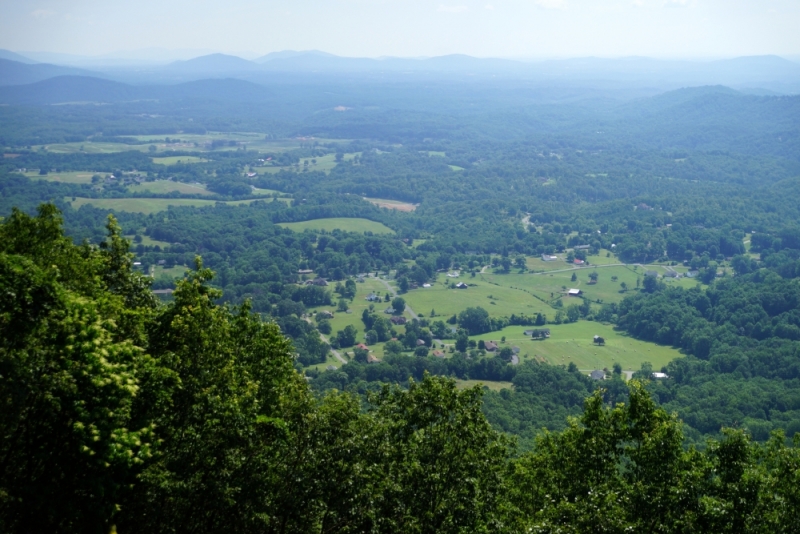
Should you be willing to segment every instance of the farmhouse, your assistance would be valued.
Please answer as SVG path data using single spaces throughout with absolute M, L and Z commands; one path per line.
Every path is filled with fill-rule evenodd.
M 386 309 L 385 309 L 383 313 L 390 315 L 392 315 L 396 312 L 395 311 L 391 306 Z
M 390 321 L 395 325 L 405 325 L 407 321 L 405 317 L 399 316 L 394 316 L 390 318 Z
M 326 280 L 322 278 L 315 278 L 317 279 L 310 280 L 306 282 L 306 285 L 312 285 L 324 287 L 329 285 L 328 284 Z
M 367 363 L 369 364 L 376 363 L 380 363 L 381 360 L 371 354 L 368 354 L 367 359 Z
M 369 350 L 369 347 L 366 345 L 362 343 L 360 343 L 356 345 L 356 348 L 363 350 Z
M 488 352 L 493 352 L 497 350 L 498 349 L 498 345 L 494 342 L 493 341 L 489 341 L 485 343 L 485 350 Z
M 576 259 L 572 262 L 576 265 L 584 265 L 586 262 L 584 260 L 578 259 Z
M 366 300 L 370 302 L 380 302 L 381 298 L 377 295 L 375 293 L 371 293 L 365 297 L 365 301 Z
M 320 319 L 330 319 L 334 317 L 333 313 L 327 310 L 322 310 L 317 312 L 317 318 Z
M 568 296 L 572 297 L 576 297 L 581 295 L 582 294 L 582 290 L 578 289 L 569 289 L 568 292 Z
M 416 342 L 416 347 L 425 346 L 425 341 L 421 339 L 418 339 Z
M 458 289 L 467 289 L 468 287 L 468 285 L 466 283 L 462 282 L 459 283 L 454 286 Z
M 603 371 L 599 370 L 595 370 L 590 373 L 589 372 L 589 377 L 594 380 L 604 380 L 605 378 L 605 374 Z
M 554 261 L 558 260 L 558 257 L 553 255 L 542 254 L 541 259 L 546 262 Z
M 652 374 L 652 378 L 655 379 L 665 379 L 669 378 L 667 374 L 660 372 L 653 372 Z

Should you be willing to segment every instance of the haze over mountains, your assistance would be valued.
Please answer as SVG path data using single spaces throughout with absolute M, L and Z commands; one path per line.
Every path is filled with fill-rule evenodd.
M 776 56 L 753 56 L 711 61 L 663 60 L 641 57 L 614 58 L 610 59 L 592 57 L 541 61 L 525 61 L 495 58 L 479 58 L 458 54 L 426 58 L 365 58 L 343 57 L 319 51 L 287 51 L 275 52 L 250 60 L 238 56 L 216 53 L 160 64 L 132 58 L 111 59 L 103 66 L 98 59 L 90 69 L 76 67 L 73 60 L 69 65 L 40 63 L 15 52 L 0 49 L 0 86 L 30 84 L 58 76 L 75 75 L 109 79 L 134 85 L 171 84 L 210 78 L 235 78 L 261 84 L 276 82 L 276 75 L 327 76 L 334 75 L 380 77 L 446 77 L 516 79 L 544 84 L 563 83 L 619 84 L 665 90 L 704 85 L 726 85 L 735 89 L 764 94 L 794 94 L 800 92 L 800 63 Z

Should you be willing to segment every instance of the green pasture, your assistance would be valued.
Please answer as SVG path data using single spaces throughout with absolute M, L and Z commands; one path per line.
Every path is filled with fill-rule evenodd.
M 178 265 L 168 268 L 161 266 L 157 265 L 153 267 L 153 272 L 154 278 L 162 278 L 179 279 L 183 278 L 186 272 L 193 269 L 190 269 L 188 266 Z
M 598 299 L 603 303 L 619 302 L 625 297 L 635 293 L 638 279 L 640 288 L 643 283 L 645 270 L 655 270 L 663 277 L 658 280 L 666 284 L 689 288 L 695 287 L 698 282 L 694 279 L 681 278 L 677 280 L 664 277 L 667 271 L 662 265 L 632 266 L 611 265 L 605 266 L 604 265 L 574 268 L 567 266 L 545 272 L 523 273 L 497 274 L 486 272 L 482 276 L 485 280 L 502 286 L 526 291 L 548 301 L 553 301 L 563 295 L 564 287 L 568 289 L 574 288 L 582 290 L 584 297 L 595 303 Z M 595 271 L 598 275 L 597 284 L 590 284 L 589 274 Z M 685 267 L 674 266 L 676 271 L 683 273 L 687 271 Z M 570 304 L 570 297 L 563 296 L 564 305 Z M 621 282 L 627 283 L 627 290 L 623 292 Z M 543 262 L 541 263 L 554 265 L 560 262 Z M 576 282 L 571 280 L 573 273 L 577 276 Z M 611 277 L 616 277 L 615 282 Z
M 331 153 L 313 158 L 301 158 L 298 166 L 278 166 L 268 165 L 256 167 L 252 167 L 251 171 L 262 174 L 267 173 L 277 173 L 281 170 L 295 171 L 299 171 L 305 168 L 309 170 L 318 171 L 329 173 L 337 164 L 335 158 L 335 154 Z M 344 153 L 344 160 L 349 161 L 362 153 Z M 308 166 L 304 165 L 304 161 L 308 161 Z M 314 158 L 317 163 L 311 163 Z
M 390 234 L 395 232 L 381 223 L 361 218 L 325 218 L 306 221 L 290 223 L 280 223 L 279 225 L 297 232 L 302 232 L 306 230 L 318 231 L 321 230 L 331 231 L 335 229 L 350 232 L 357 232 L 362 233 L 368 231 L 377 234 Z
M 169 247 L 170 243 L 163 241 L 155 240 L 150 237 L 151 236 L 143 235 L 141 237 L 142 239 L 140 244 L 146 246 L 159 246 L 162 248 Z M 124 236 L 131 242 L 131 246 L 134 247 L 140 243 L 136 243 L 133 241 L 134 237 L 133 235 Z
M 463 171 L 464 169 L 464 168 L 459 166 L 453 165 L 448 165 L 449 168 L 453 171 Z
M 91 198 L 77 197 L 73 202 L 72 197 L 65 197 L 65 201 L 70 202 L 72 206 L 77 209 L 84 205 L 92 205 L 98 208 L 117 211 L 134 212 L 146 214 L 150 214 L 166 210 L 170 206 L 194 206 L 199 207 L 208 206 L 212 206 L 218 203 L 217 201 L 198 199 L 147 198 L 103 198 L 97 199 Z M 240 201 L 220 202 L 222 204 L 237 205 L 248 204 L 255 200 Z
M 611 369 L 614 363 L 620 363 L 625 371 L 635 371 L 640 369 L 642 362 L 650 362 L 656 371 L 673 359 L 682 357 L 681 353 L 674 348 L 638 340 L 617 331 L 610 325 L 588 321 L 579 321 L 575 323 L 556 325 L 546 325 L 551 331 L 551 338 L 540 340 L 533 340 L 523 334 L 524 330 L 537 327 L 511 326 L 500 331 L 473 337 L 470 339 L 499 342 L 503 336 L 507 339 L 504 346 L 520 346 L 520 361 L 532 360 L 545 361 L 554 365 L 567 365 L 572 361 L 583 371 L 606 368 Z M 598 346 L 592 342 L 595 335 L 605 338 L 605 346 Z
M 555 311 L 549 306 L 525 292 L 505 286 L 493 285 L 481 279 L 479 275 L 474 278 L 467 276 L 454 279 L 447 278 L 443 275 L 439 275 L 437 282 L 429 288 L 421 288 L 412 290 L 402 296 L 415 311 L 428 315 L 433 308 L 439 318 L 445 319 L 464 310 L 468 307 L 482 307 L 492 316 L 508 316 L 513 313 L 530 315 L 538 313 L 546 313 L 551 318 L 555 316 Z M 445 285 L 452 280 L 476 285 L 463 289 L 450 289 Z
M 164 194 L 172 192 L 177 192 L 181 194 L 191 194 L 212 195 L 213 193 L 207 190 L 203 185 L 197 184 L 190 184 L 168 180 L 157 180 L 152 182 L 146 182 L 136 185 L 128 187 L 128 191 L 132 193 L 142 193 L 149 192 L 155 194 Z
M 465 389 L 477 386 L 485 387 L 494 391 L 499 391 L 503 389 L 512 389 L 513 385 L 512 382 L 495 381 L 471 380 L 464 380 L 456 379 L 456 387 L 459 389 Z
M 186 164 L 197 163 L 203 163 L 209 161 L 206 159 L 194 156 L 167 156 L 165 157 L 156 157 L 152 158 L 153 163 L 167 166 L 174 165 L 180 163 Z
M 29 171 L 23 174 L 33 180 L 41 180 L 65 183 L 78 184 L 90 184 L 92 176 L 96 173 L 86 171 L 62 172 L 53 173 L 49 173 L 46 175 L 41 175 L 36 171 Z
M 264 133 L 246 132 L 209 132 L 205 134 L 186 134 L 125 136 L 134 138 L 148 144 L 134 145 L 96 141 L 89 141 L 70 143 L 59 143 L 35 146 L 34 149 L 41 149 L 55 153 L 75 153 L 102 154 L 131 151 L 149 152 L 151 144 L 156 147 L 156 154 L 175 150 L 208 152 L 238 150 L 243 144 L 246 149 L 261 152 L 282 152 L 306 146 L 310 143 L 328 144 L 333 143 L 339 144 L 349 142 L 349 140 L 337 139 L 265 139 Z M 216 140 L 236 141 L 239 145 L 221 147 L 211 150 L 205 146 Z M 165 137 L 179 140 L 179 142 L 164 143 Z M 188 159 L 186 155 L 175 159 Z

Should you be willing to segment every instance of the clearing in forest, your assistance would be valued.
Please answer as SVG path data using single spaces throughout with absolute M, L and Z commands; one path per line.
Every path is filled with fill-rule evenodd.
M 381 223 L 361 218 L 324 218 L 305 221 L 289 223 L 279 223 L 280 226 L 291 229 L 296 232 L 302 232 L 306 230 L 318 231 L 323 230 L 328 231 L 332 231 L 337 229 L 342 231 L 363 233 L 364 232 L 371 232 L 375 234 L 390 234 L 395 232 Z

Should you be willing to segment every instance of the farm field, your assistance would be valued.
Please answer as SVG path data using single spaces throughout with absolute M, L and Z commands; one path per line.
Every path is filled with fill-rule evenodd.
M 505 335 L 507 344 L 501 346 L 520 346 L 520 361 L 533 360 L 546 361 L 554 365 L 567 365 L 573 361 L 582 372 L 606 368 L 611 369 L 614 363 L 620 363 L 625 371 L 635 371 L 640 369 L 642 362 L 650 362 L 656 371 L 670 361 L 683 356 L 677 349 L 637 340 L 614 330 L 611 325 L 588 321 L 579 321 L 575 323 L 556 325 L 546 325 L 551 331 L 551 338 L 535 341 L 523 334 L 524 330 L 536 327 L 511 326 L 500 331 L 471 337 L 471 339 L 487 341 L 491 340 L 498 341 Z M 595 335 L 605 338 L 605 346 L 598 346 L 592 342 Z
M 41 180 L 65 183 L 80 184 L 90 184 L 92 176 L 96 173 L 86 171 L 62 172 L 54 173 L 50 173 L 46 175 L 41 175 L 36 171 L 28 171 L 23 175 L 33 180 Z
M 445 319 L 464 310 L 468 307 L 482 307 L 492 316 L 508 316 L 512 314 L 527 314 L 546 313 L 551 318 L 555 316 L 555 311 L 549 306 L 525 292 L 505 286 L 492 285 L 479 277 L 473 278 L 466 276 L 455 279 L 446 278 L 443 274 L 438 276 L 436 284 L 429 288 L 421 288 L 412 290 L 402 296 L 417 313 L 423 313 L 427 316 L 432 308 L 440 318 Z M 450 289 L 445 285 L 452 280 L 464 282 L 468 284 L 476 284 L 466 289 Z
M 663 266 L 657 265 L 635 266 L 610 265 L 606 266 L 573 268 L 567 267 L 548 272 L 527 273 L 495 274 L 485 272 L 482 276 L 485 280 L 505 286 L 524 290 L 549 301 L 556 299 L 563 293 L 563 287 L 581 289 L 585 297 L 595 303 L 598 299 L 603 303 L 619 302 L 625 297 L 635 293 L 638 278 L 640 287 L 643 282 L 645 270 L 654 270 L 663 276 L 667 271 Z M 665 284 L 691 288 L 696 286 L 698 282 L 693 279 L 684 278 L 677 280 L 666 278 L 659 278 Z M 596 284 L 590 284 L 589 274 L 597 271 L 598 277 Z M 674 269 L 679 272 L 686 272 L 686 268 L 675 266 Z M 621 282 L 627 283 L 627 291 L 622 292 Z M 569 298 L 565 296 L 563 301 L 565 305 L 569 304 Z M 576 282 L 571 280 L 573 273 L 577 276 Z M 611 280 L 616 276 L 616 281 Z
M 410 212 L 415 211 L 418 205 L 406 202 L 393 200 L 362 197 L 367 201 L 378 206 L 379 207 L 391 209 L 404 212 Z
M 243 145 L 249 150 L 255 150 L 259 152 L 282 152 L 300 147 L 308 143 L 309 139 L 283 139 L 265 140 L 264 134 L 248 132 L 209 132 L 205 134 L 174 134 L 177 142 L 165 143 L 164 138 L 170 136 L 158 135 L 127 136 L 148 143 L 144 144 L 129 145 L 122 143 L 95 142 L 89 141 L 69 143 L 58 143 L 32 146 L 36 150 L 43 149 L 49 152 L 68 154 L 72 153 L 103 154 L 132 151 L 149 152 L 151 145 L 156 147 L 156 153 L 162 153 L 177 150 L 207 152 L 237 150 Z M 221 147 L 211 150 L 204 146 L 216 140 L 235 141 L 239 145 Z M 313 139 L 319 143 L 346 143 L 350 140 L 336 139 Z M 182 156 L 177 158 L 186 160 L 187 156 Z
M 141 244 L 145 246 L 159 246 L 162 248 L 169 247 L 170 243 L 163 241 L 155 240 L 150 237 L 146 235 L 141 235 Z M 124 237 L 130 241 L 131 241 L 131 246 L 134 247 L 139 244 L 133 241 L 134 237 L 133 235 L 129 235 Z
M 170 206 L 194 206 L 199 207 L 215 205 L 217 201 L 198 199 L 147 198 L 102 198 L 100 199 L 77 197 L 73 202 L 72 197 L 66 197 L 65 201 L 70 202 L 72 206 L 77 209 L 84 205 L 92 205 L 98 208 L 117 211 L 134 212 L 149 214 L 165 210 Z M 245 200 L 243 201 L 238 201 L 220 202 L 224 204 L 237 205 L 250 203 L 255 200 Z
M 320 171 L 328 173 L 336 166 L 335 154 L 327 154 L 314 158 L 301 158 L 299 167 L 289 166 L 276 166 L 268 165 L 256 167 L 252 167 L 251 171 L 257 172 L 262 174 L 267 173 L 276 173 L 282 170 L 296 171 L 305 168 L 315 171 Z M 345 162 L 351 160 L 361 153 L 345 153 L 344 158 Z M 304 161 L 308 161 L 308 166 L 304 166 Z M 312 159 L 316 159 L 316 164 L 312 163 Z
M 321 230 L 331 231 L 337 229 L 349 232 L 372 232 L 376 234 L 389 234 L 395 232 L 381 223 L 361 218 L 326 218 L 299 222 L 289 223 L 279 223 L 280 226 L 291 229 L 296 232 L 302 232 L 306 230 L 316 231 Z
M 190 184 L 168 180 L 157 180 L 152 182 L 146 182 L 136 185 L 128 187 L 128 191 L 134 193 L 142 193 L 149 192 L 155 194 L 163 194 L 173 192 L 177 192 L 183 194 L 192 194 L 211 195 L 215 194 L 206 189 L 203 185 L 197 184 Z
M 477 385 L 486 387 L 491 390 L 495 391 L 499 391 L 503 389 L 512 389 L 513 385 L 512 382 L 496 381 L 470 380 L 464 380 L 456 379 L 456 387 L 459 389 L 465 389 L 473 387 Z
M 153 163 L 167 166 L 174 165 L 180 163 L 188 164 L 195 163 L 200 163 L 207 162 L 207 159 L 194 156 L 167 156 L 165 157 L 156 157 L 152 158 Z

